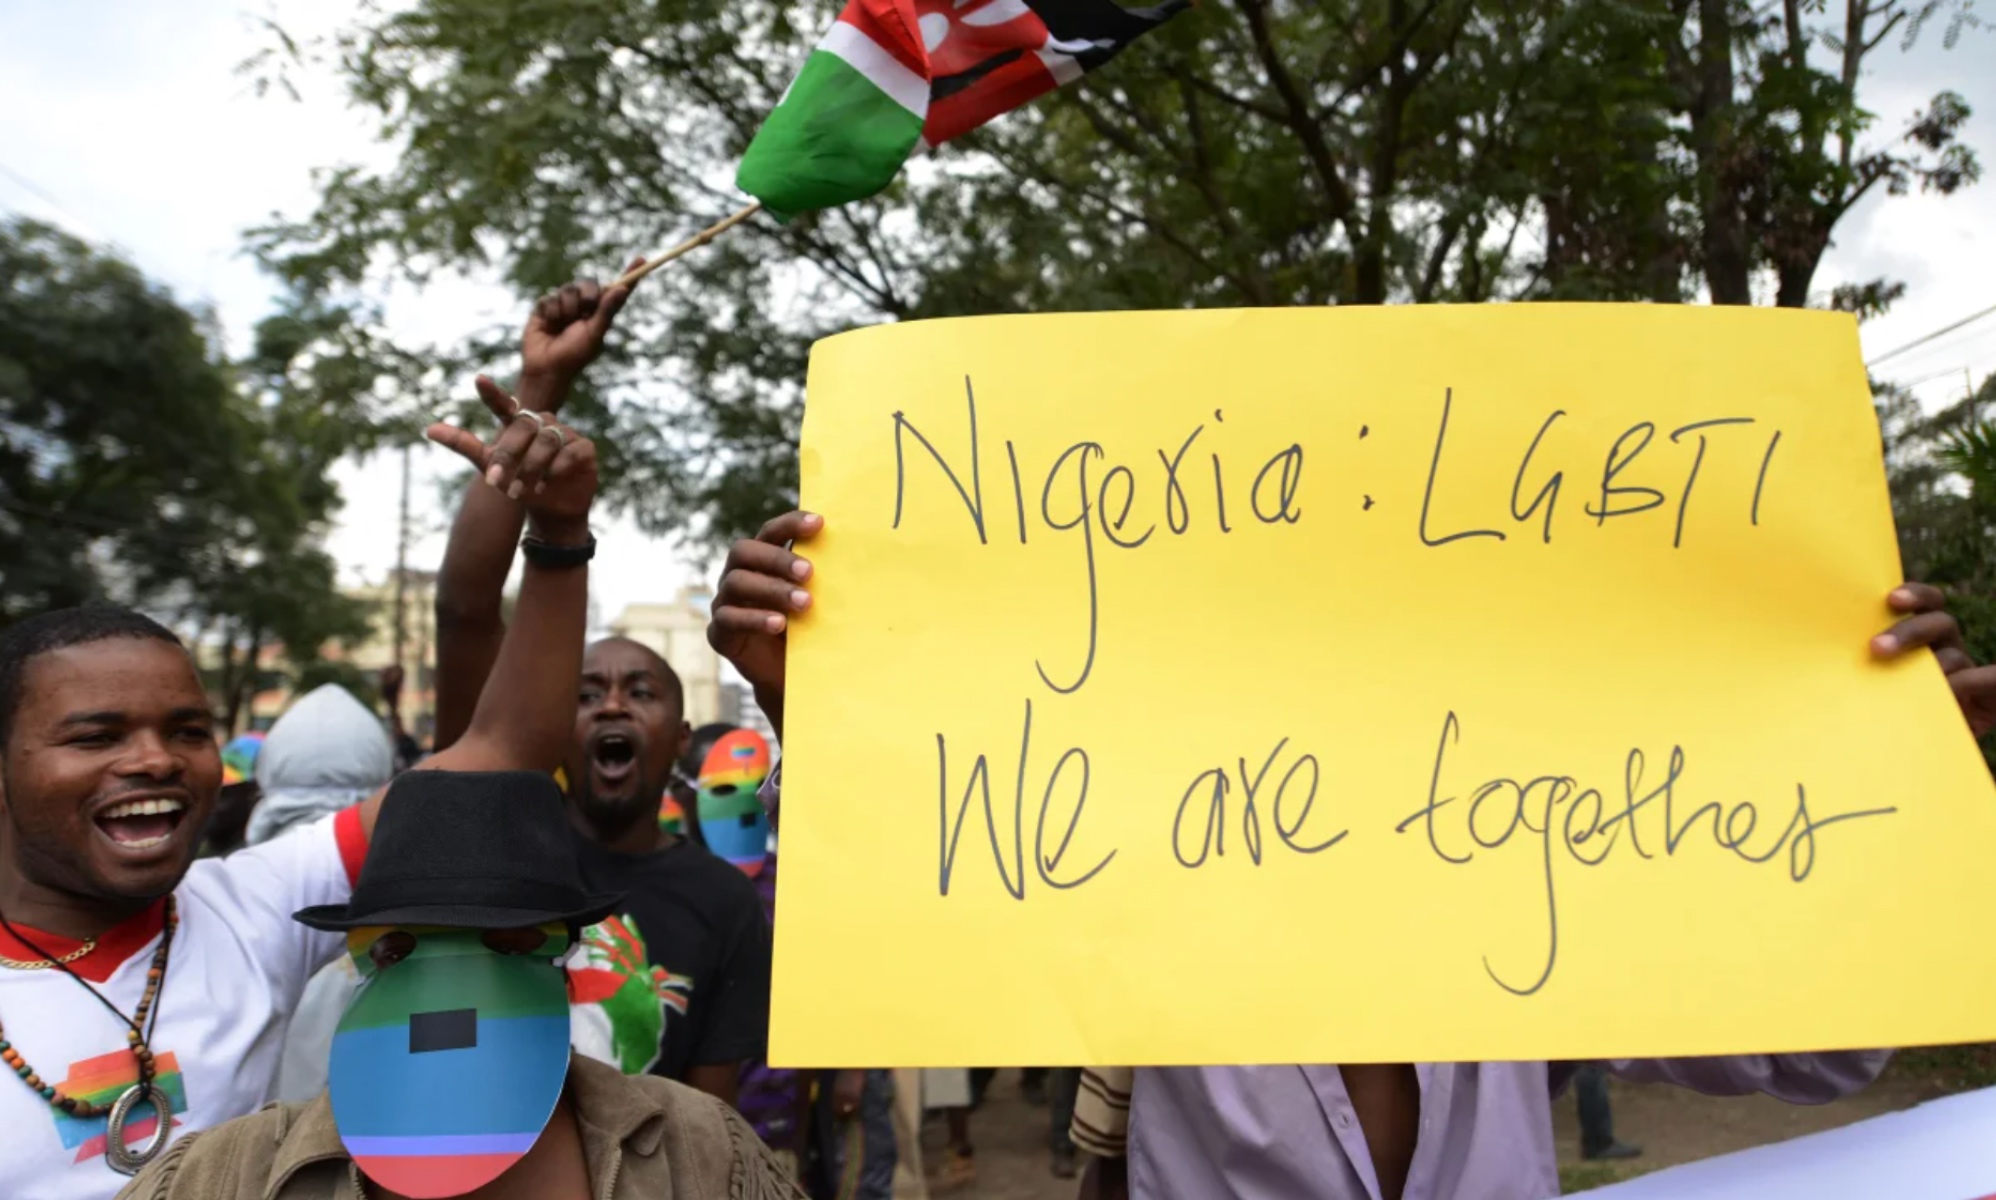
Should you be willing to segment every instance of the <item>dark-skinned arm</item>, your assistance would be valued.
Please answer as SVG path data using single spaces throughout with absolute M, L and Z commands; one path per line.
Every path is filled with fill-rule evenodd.
M 586 629 L 588 572 L 586 566 L 545 568 L 529 563 L 525 566 L 515 622 L 507 631 L 464 735 L 415 769 L 471 771 L 519 770 L 554 771 L 571 739 Z M 583 545 L 589 539 L 588 514 L 598 486 L 595 445 L 561 426 L 518 417 L 509 421 L 491 445 L 482 444 L 475 434 L 445 425 L 432 426 L 428 436 L 470 460 L 482 477 L 472 488 L 524 498 L 526 527 L 541 540 L 555 546 Z M 362 832 L 371 836 L 385 789 L 360 806 Z M 495 413 L 514 410 L 488 398 Z
M 494 489 L 474 479 L 454 521 L 439 572 L 435 602 L 437 674 L 434 748 L 440 751 L 456 743 L 470 725 L 481 693 L 496 663 L 507 630 L 502 611 L 503 591 L 526 520 L 520 508 Z
M 478 700 L 494 668 L 506 631 L 502 605 L 503 591 L 523 529 L 524 511 L 497 488 L 469 487 L 453 525 L 439 573 L 434 607 L 437 632 L 436 726 L 433 747 L 439 751 L 457 741 L 471 724 Z M 522 336 L 522 362 L 517 409 L 550 416 L 559 412 L 580 372 L 598 356 L 615 317 L 631 293 L 628 287 L 603 290 L 593 281 L 583 279 L 544 297 L 535 305 Z M 503 421 L 512 419 L 500 400 L 507 394 L 487 377 L 476 381 L 481 398 Z

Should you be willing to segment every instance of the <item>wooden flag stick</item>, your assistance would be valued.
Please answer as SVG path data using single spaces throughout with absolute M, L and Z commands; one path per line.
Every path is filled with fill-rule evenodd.
M 758 200 L 708 227 L 687 240 L 675 246 L 618 278 L 610 287 L 627 287 L 634 284 L 662 266 L 686 254 L 711 242 L 723 233 L 762 210 L 762 203 Z

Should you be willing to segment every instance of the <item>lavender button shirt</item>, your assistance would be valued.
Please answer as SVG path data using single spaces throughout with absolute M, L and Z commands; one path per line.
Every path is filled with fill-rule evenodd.
M 1336 1066 L 1144 1068 L 1135 1072 L 1128 1143 L 1130 1195 L 1139 1200 L 1382 1200 L 1355 1112 Z M 1559 1194 L 1550 1105 L 1577 1065 L 1537 1063 L 1419 1064 L 1420 1130 L 1402 1200 L 1544 1200 Z M 1842 1053 L 1613 1061 L 1601 1065 L 1629 1082 L 1670 1082 L 1712 1095 L 1768 1094 L 1791 1103 L 1822 1104 L 1866 1087 L 1884 1068 L 1892 1051 L 1858 1051 Z M 780 764 L 759 791 L 774 820 L 782 786 Z
M 1131 1200 L 1382 1200 L 1354 1109 L 1335 1065 L 1140 1069 L 1135 1074 L 1128 1135 Z M 1575 1065 L 1536 1063 L 1419 1064 L 1420 1128 L 1402 1200 L 1542 1200 L 1559 1195 L 1550 1101 L 1571 1075 Z M 1619 1061 L 1602 1065 L 1631 1082 L 1671 1082 L 1711 1095 L 1768 1094 L 1793 1103 L 1823 1103 L 1863 1088 L 1883 1070 L 1891 1051 Z

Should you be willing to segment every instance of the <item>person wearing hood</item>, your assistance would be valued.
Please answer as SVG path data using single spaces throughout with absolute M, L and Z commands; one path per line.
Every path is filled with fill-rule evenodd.
M 339 685 L 325 684 L 296 701 L 271 728 L 258 755 L 255 773 L 263 798 L 251 816 L 245 840 L 255 846 L 342 809 L 386 786 L 395 774 L 394 750 L 379 720 L 358 699 Z M 286 1101 L 303 1101 L 318 1093 L 324 1085 L 328 1056 L 339 1017 L 361 980 L 348 956 L 341 956 L 323 966 L 308 983 L 287 1026 L 274 1097 Z
M 261 844 L 288 830 L 357 804 L 386 785 L 394 775 L 394 751 L 379 719 L 343 687 L 328 683 L 299 698 L 270 730 L 257 757 L 255 775 L 263 798 L 250 817 L 246 838 L 250 845 Z

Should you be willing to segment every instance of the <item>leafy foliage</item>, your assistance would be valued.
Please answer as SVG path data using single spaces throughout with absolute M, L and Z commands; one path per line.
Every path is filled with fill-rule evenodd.
M 1996 429 L 1980 415 L 1996 404 L 1996 376 L 1990 376 L 1970 396 L 1934 414 L 1924 414 L 1909 392 L 1889 387 L 1879 389 L 1877 401 L 1885 443 L 1887 473 L 1906 577 L 1935 584 L 1948 591 L 1950 609 L 1960 622 L 1970 654 L 1980 663 L 1996 662 L 1996 500 Z M 1996 771 L 1996 733 L 1983 743 L 1985 757 Z
M 645 527 L 713 545 L 790 503 L 800 386 L 811 341 L 855 324 L 969 313 L 1205 305 L 1286 305 L 1553 298 L 1805 302 L 1836 222 L 1873 189 L 1952 191 L 1975 180 L 1978 165 L 1958 139 L 1968 108 L 1943 92 L 1901 136 L 1875 138 L 1857 92 L 1866 57 L 1944 18 L 1949 42 L 1978 25 L 1967 0 L 1333 0 L 1217 0 L 1164 26 L 1105 69 L 914 164 L 879 198 L 783 224 L 760 217 L 652 279 L 625 318 L 621 366 L 577 412 L 614 447 L 606 485 Z M 322 45 L 278 41 L 250 70 L 269 86 L 301 58 L 328 61 L 399 153 L 386 171 L 337 166 L 322 174 L 317 211 L 255 232 L 253 246 L 305 298 L 345 295 L 387 276 L 421 280 L 444 268 L 494 267 L 526 296 L 680 238 L 735 209 L 731 167 L 837 7 L 835 0 L 418 0 L 365 17 Z M 1884 279 L 1833 298 L 1852 311 L 1881 311 L 1897 286 Z
M 161 612 L 223 650 L 218 682 L 232 721 L 251 680 L 258 648 L 282 643 L 298 662 L 311 662 L 324 642 L 365 633 L 364 613 L 337 593 L 334 565 L 317 542 L 338 497 L 325 471 L 349 444 L 311 425 L 319 415 L 282 401 L 262 402 L 240 388 L 236 370 L 217 358 L 199 319 L 127 265 L 43 224 L 19 219 L 0 224 L 0 624 L 50 608 L 107 598 Z

